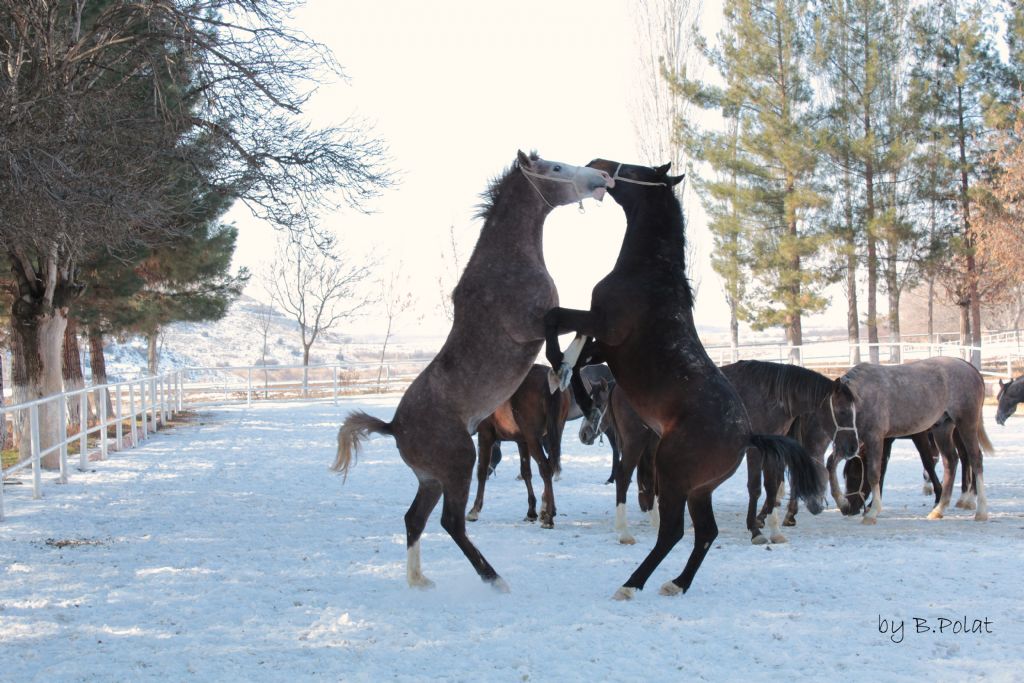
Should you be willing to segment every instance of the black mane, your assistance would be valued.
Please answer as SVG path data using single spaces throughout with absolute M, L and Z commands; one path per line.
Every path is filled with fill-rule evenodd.
M 818 372 L 794 365 L 753 360 L 743 360 L 731 365 L 731 372 L 726 371 L 728 379 L 735 384 L 740 382 L 751 383 L 764 388 L 766 395 L 784 405 L 788 414 L 794 416 L 806 411 L 808 405 L 817 405 L 831 394 L 834 382 Z

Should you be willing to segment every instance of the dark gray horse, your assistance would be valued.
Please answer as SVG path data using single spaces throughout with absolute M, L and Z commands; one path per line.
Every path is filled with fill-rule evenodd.
M 1006 420 L 1015 413 L 1017 405 L 1024 400 L 1024 376 L 1016 378 L 1009 382 L 999 380 L 998 405 L 995 421 L 1000 425 L 1005 425 Z
M 849 459 L 857 456 L 862 446 L 868 487 L 873 501 L 862 521 L 866 524 L 875 524 L 882 505 L 880 483 L 885 439 L 927 432 L 938 425 L 944 427 L 935 434 L 951 440 L 955 431 L 971 462 L 977 494 L 976 520 L 983 521 L 989 518 L 983 480 L 982 451 L 993 452 L 984 428 L 982 414 L 985 391 L 982 376 L 971 364 L 957 358 L 937 357 L 897 366 L 885 366 L 863 363 L 853 368 L 839 380 L 854 396 L 855 414 L 851 422 L 833 418 L 835 425 L 834 451 L 828 464 L 834 499 L 845 513 L 850 507 L 839 487 L 835 469 L 838 458 Z M 939 441 L 944 463 L 941 499 L 929 514 L 929 519 L 940 519 L 949 503 L 958 460 L 957 451 L 950 441 Z M 827 408 L 820 417 L 828 425 Z
M 453 293 L 454 324 L 442 349 L 405 392 L 390 423 L 358 411 L 350 413 L 339 432 L 337 457 L 331 469 L 347 475 L 360 442 L 373 432 L 394 436 L 401 458 L 413 470 L 420 487 L 405 517 L 407 533 L 407 578 L 411 587 L 428 587 L 433 584 L 421 572 L 419 541 L 429 515 L 443 495 L 442 526 L 466 556 L 482 579 L 502 591 L 509 587 L 467 537 L 465 516 L 476 452 L 471 437 L 479 423 L 515 392 L 533 364 L 545 339 L 544 313 L 558 303 L 557 292 L 543 260 L 543 224 L 555 206 L 577 203 L 589 195 L 601 199 L 613 182 L 606 172 L 549 161 L 520 153 L 512 168 L 490 186 L 479 214 L 485 221 L 473 253 Z

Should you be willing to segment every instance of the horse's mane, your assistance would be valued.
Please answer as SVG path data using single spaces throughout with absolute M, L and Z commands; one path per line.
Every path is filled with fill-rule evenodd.
M 476 211 L 473 217 L 486 221 L 494 207 L 495 202 L 500 193 L 501 188 L 505 181 L 516 171 L 520 168 L 519 162 L 517 157 L 510 166 L 503 170 L 501 174 L 492 178 L 487 188 L 480 195 L 481 201 L 476 207 Z M 529 157 L 532 161 L 540 158 L 535 150 L 530 152 Z
M 753 360 L 743 360 L 734 364 L 730 379 L 735 384 L 741 382 L 754 384 L 763 388 L 767 396 L 778 401 L 785 406 L 788 415 L 794 416 L 806 411 L 808 404 L 817 405 L 832 393 L 834 383 L 829 378 L 815 371 L 794 365 Z

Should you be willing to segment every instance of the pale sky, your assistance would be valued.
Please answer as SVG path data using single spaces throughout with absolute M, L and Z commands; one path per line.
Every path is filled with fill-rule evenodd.
M 628 162 L 639 162 L 630 108 L 637 60 L 630 2 L 608 0 L 520 0 L 513 2 L 382 0 L 371 2 L 312 0 L 296 16 L 296 25 L 331 48 L 351 79 L 346 83 L 325 85 L 311 104 L 310 115 L 319 123 L 338 123 L 351 115 L 372 122 L 375 135 L 385 139 L 401 182 L 371 204 L 371 216 L 348 210 L 326 217 L 322 224 L 338 234 L 345 251 L 355 259 L 373 252 L 380 261 L 382 275 L 401 264 L 418 301 L 417 313 L 395 323 L 400 332 L 446 333 L 448 324 L 438 307 L 442 252 L 452 225 L 464 259 L 470 252 L 482 225 L 473 216 L 481 191 L 514 159 L 517 149 L 536 149 L 542 157 L 580 166 L 598 156 Z M 545 257 L 565 307 L 588 308 L 591 287 L 612 268 L 626 224 L 621 210 L 609 196 L 602 205 L 587 199 L 582 216 L 574 206 L 558 208 L 545 225 Z M 690 267 L 700 282 L 695 314 L 700 326 L 727 326 L 728 314 L 719 282 L 709 265 L 710 240 L 698 202 L 689 190 L 685 202 L 688 238 L 699 245 L 698 262 Z M 241 227 L 235 263 L 257 271 L 273 254 L 274 234 L 239 205 L 227 217 Z M 338 331 L 383 333 L 383 324 L 374 312 Z M 716 1 L 704 3 L 709 26 L 717 26 L 721 9 Z M 266 299 L 255 278 L 246 293 Z

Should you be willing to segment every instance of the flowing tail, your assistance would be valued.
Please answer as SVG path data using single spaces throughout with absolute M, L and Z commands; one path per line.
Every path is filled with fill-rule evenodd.
M 560 458 L 561 454 L 561 439 L 564 426 L 564 422 L 561 418 L 563 395 L 562 391 L 546 394 L 546 435 L 545 444 L 547 448 L 549 461 L 553 474 L 559 474 L 561 470 Z
M 347 475 L 362 442 L 372 433 L 379 433 L 394 436 L 392 425 L 361 411 L 352 411 L 338 432 L 338 449 L 335 461 L 331 466 L 332 470 L 343 474 L 343 481 L 347 479 Z
M 790 488 L 793 495 L 803 500 L 811 514 L 819 514 L 824 509 L 824 497 L 826 489 L 827 473 L 823 466 L 812 458 L 800 444 L 789 437 L 769 435 L 751 435 L 750 444 L 760 449 L 767 465 L 776 468 L 788 468 L 790 473 Z
M 985 430 L 983 421 L 979 421 L 978 437 L 980 446 L 981 446 L 986 455 L 994 455 L 995 451 L 993 445 L 989 439 Z

